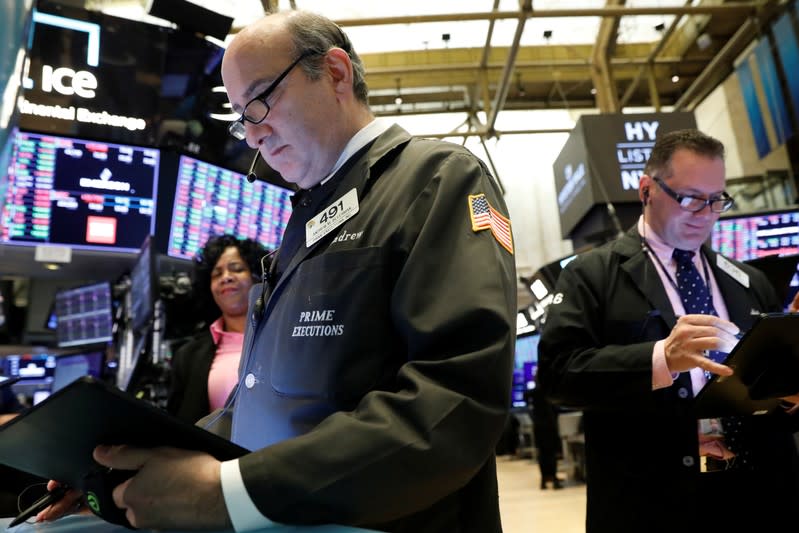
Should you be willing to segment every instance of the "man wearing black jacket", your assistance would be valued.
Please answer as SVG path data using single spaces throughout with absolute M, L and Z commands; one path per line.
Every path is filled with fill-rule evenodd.
M 764 275 L 752 267 L 725 258 L 704 245 L 716 220 L 733 202 L 724 192 L 725 174 L 722 143 L 693 129 L 659 135 L 640 181 L 639 194 L 644 212 L 637 224 L 618 240 L 580 255 L 561 272 L 540 341 L 539 383 L 556 403 L 583 410 L 587 466 L 587 533 L 755 530 L 769 531 L 778 523 L 797 523 L 797 455 L 793 437 L 798 419 L 784 411 L 773 415 L 745 417 L 726 427 L 722 436 L 704 430 L 719 421 L 699 421 L 692 411 L 693 397 L 706 380 L 705 371 L 728 376 L 733 370 L 706 356 L 712 351 L 729 352 L 737 342 L 736 333 L 747 330 L 759 313 L 781 310 L 776 293 Z M 685 313 L 676 262 L 681 250 L 693 253 L 692 263 L 702 279 L 707 309 L 714 308 L 715 314 Z

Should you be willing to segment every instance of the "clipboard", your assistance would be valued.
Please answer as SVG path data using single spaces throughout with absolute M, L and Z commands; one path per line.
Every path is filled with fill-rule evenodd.
M 766 313 L 757 317 L 751 329 L 747 331 L 723 363 L 733 369 L 733 375 L 727 377 L 714 375 L 697 394 L 694 400 L 694 408 L 698 418 L 706 418 L 741 415 L 761 415 L 771 413 L 779 407 L 781 397 L 799 393 L 799 313 Z
M 0 463 L 45 479 L 54 479 L 76 487 L 82 487 L 86 478 L 95 475 L 98 467 L 92 456 L 93 449 L 100 444 L 126 444 L 143 447 L 169 446 L 206 452 L 220 460 L 230 460 L 246 454 L 248 450 L 202 428 L 172 416 L 158 408 L 92 376 L 86 376 L 76 380 L 0 427 Z

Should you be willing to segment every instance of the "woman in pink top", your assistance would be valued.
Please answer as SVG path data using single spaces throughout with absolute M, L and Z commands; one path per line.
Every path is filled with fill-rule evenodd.
M 268 250 L 253 240 L 236 238 L 230 234 L 210 238 L 195 258 L 193 289 L 194 299 L 201 313 L 205 327 L 175 352 L 171 362 L 170 391 L 167 406 L 169 412 L 192 423 L 224 404 L 229 394 L 238 380 L 238 368 L 247 316 L 249 288 L 260 279 L 263 259 L 263 268 L 269 269 Z

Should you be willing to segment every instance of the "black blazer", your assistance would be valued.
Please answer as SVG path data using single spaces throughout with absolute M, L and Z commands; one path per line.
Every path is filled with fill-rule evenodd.
M 586 442 L 587 496 L 587 532 L 675 531 L 691 523 L 694 517 L 719 510 L 707 510 L 696 492 L 701 474 L 699 468 L 697 418 L 692 411 L 693 395 L 689 373 L 681 373 L 672 386 L 652 391 L 652 353 L 655 341 L 666 338 L 677 321 L 655 266 L 643 251 L 637 230 L 633 227 L 623 238 L 579 256 L 561 272 L 540 340 L 538 380 L 553 400 L 562 405 L 582 409 Z M 795 467 L 797 456 L 792 436 L 798 418 L 782 414 L 745 418 L 745 437 L 756 469 L 768 481 L 752 489 L 765 497 L 797 493 Z M 730 262 L 749 277 L 748 289 L 718 266 L 718 255 L 707 247 L 702 249 L 723 296 L 731 321 L 746 331 L 758 313 L 779 310 L 780 304 L 772 286 L 761 272 L 737 261 Z M 723 513 L 760 512 L 732 506 Z
M 205 327 L 202 331 L 176 351 L 172 358 L 170 376 L 170 387 L 166 411 L 193 424 L 211 411 L 208 393 L 208 377 L 217 348 L 214 342 L 209 328 Z

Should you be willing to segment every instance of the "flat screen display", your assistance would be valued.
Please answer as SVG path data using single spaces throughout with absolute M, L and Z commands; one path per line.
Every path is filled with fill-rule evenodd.
M 749 262 L 764 272 L 774 285 L 778 295 L 784 299 L 785 310 L 799 289 L 799 266 L 792 268 L 797 263 L 796 256 L 799 252 L 799 208 L 755 213 L 727 215 L 717 221 L 711 234 L 711 247 L 724 255 L 743 262 Z M 793 270 L 793 275 L 787 278 L 786 268 Z M 774 256 L 773 261 L 764 259 Z
M 78 249 L 122 251 L 136 252 L 143 239 L 153 231 L 160 151 L 155 149 L 19 131 L 15 140 L 3 204 L 0 237 L 0 243 L 27 245 L 59 244 Z
M 717 221 L 711 233 L 711 245 L 713 249 L 726 256 L 741 261 L 745 261 L 771 255 L 789 255 L 799 253 L 799 209 L 724 216 Z
M 277 249 L 291 213 L 291 191 L 262 181 L 248 182 L 243 174 L 187 156 L 180 156 L 167 249 L 168 256 L 190 260 L 212 235 L 232 234 L 240 238 L 250 238 L 270 249 Z
M 142 245 L 130 273 L 131 285 L 130 289 L 131 303 L 131 326 L 134 331 L 138 331 L 147 326 L 153 317 L 156 296 L 155 279 L 156 275 L 155 256 L 151 245 L 152 239 L 148 236 Z
M 109 282 L 101 282 L 59 291 L 55 294 L 55 303 L 54 307 L 56 324 L 56 334 L 59 347 L 65 347 L 95 344 L 112 341 L 113 312 L 111 288 Z
M 106 139 L 124 143 L 153 144 L 159 115 L 160 79 L 165 54 L 167 28 L 103 14 L 98 10 L 88 10 L 67 6 L 62 2 L 39 0 L 33 15 L 33 27 L 23 81 L 24 90 L 19 98 L 20 128 L 57 134 Z
M 3 374 L 10 377 L 20 377 L 20 383 L 37 384 L 45 386 L 49 388 L 52 383 L 55 366 L 55 356 L 51 354 L 22 354 L 20 355 L 8 355 L 2 359 L 3 370 Z
M 537 332 L 532 334 L 517 336 L 515 348 L 512 390 L 512 407 L 519 408 L 527 407 L 526 397 L 529 391 L 535 388 L 535 379 L 538 362 L 538 344 L 541 337 Z
M 104 351 L 95 351 L 93 352 L 81 353 L 64 355 L 56 357 L 56 363 L 54 371 L 52 386 L 52 392 L 56 392 L 83 376 L 89 375 L 99 378 L 103 377 Z

